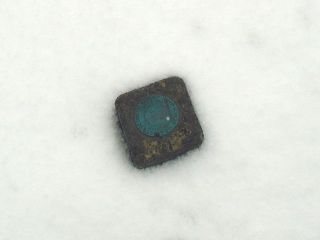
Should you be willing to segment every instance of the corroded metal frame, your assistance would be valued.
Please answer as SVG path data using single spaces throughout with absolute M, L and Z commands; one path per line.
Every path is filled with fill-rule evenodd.
M 153 165 L 160 164 L 166 161 L 171 160 L 187 152 L 188 151 L 198 147 L 202 144 L 204 137 L 203 132 L 195 112 L 184 81 L 178 77 L 171 77 L 156 82 L 149 85 L 123 94 L 118 97 L 115 102 L 116 110 L 121 130 L 122 130 L 124 139 L 128 147 L 130 157 L 134 165 L 138 168 L 145 168 Z M 135 110 L 137 105 L 141 99 L 149 95 L 156 95 L 158 94 L 168 96 L 178 104 L 180 113 L 180 120 L 178 125 L 174 131 L 167 136 L 160 137 L 156 136 L 151 137 L 143 134 L 137 127 L 135 123 Z

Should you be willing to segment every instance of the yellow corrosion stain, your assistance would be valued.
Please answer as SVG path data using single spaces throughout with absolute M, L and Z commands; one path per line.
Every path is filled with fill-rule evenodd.
M 183 140 L 187 138 L 190 134 L 191 132 L 188 128 L 184 128 L 176 132 L 171 135 L 170 140 L 169 140 L 173 151 L 175 151 L 181 148 L 182 146 Z
M 144 155 L 146 160 L 148 160 L 154 157 L 159 155 L 160 153 L 160 149 L 158 145 L 159 144 L 158 141 L 146 139 L 143 142 L 145 150 L 145 154 Z
M 163 141 L 159 141 L 151 139 L 147 139 L 143 140 L 144 150 L 145 148 L 144 154 L 145 160 L 149 160 L 160 155 L 162 154 L 160 153 L 167 153 L 171 151 L 176 151 L 182 148 L 183 146 L 183 141 L 190 136 L 191 132 L 190 128 L 188 127 L 183 127 L 183 128 L 171 134 L 171 135 L 167 140 Z
M 161 81 L 160 83 L 161 87 L 165 87 L 166 85 L 165 81 Z

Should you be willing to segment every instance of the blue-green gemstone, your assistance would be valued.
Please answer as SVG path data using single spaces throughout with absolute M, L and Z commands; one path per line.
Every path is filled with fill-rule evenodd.
M 144 134 L 148 136 L 154 136 L 161 137 L 170 134 L 175 128 L 178 124 L 179 120 L 179 109 L 177 105 L 173 100 L 166 96 L 160 95 L 151 95 L 142 99 L 138 104 L 136 110 L 136 115 L 135 120 L 137 128 Z

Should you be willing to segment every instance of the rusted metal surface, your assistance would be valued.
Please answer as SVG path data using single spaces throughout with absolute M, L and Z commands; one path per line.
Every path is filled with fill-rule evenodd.
M 180 77 L 171 77 L 123 94 L 117 98 L 115 103 L 119 124 L 122 130 L 124 139 L 128 147 L 130 157 L 134 165 L 139 168 L 144 168 L 171 160 L 188 151 L 200 146 L 204 138 L 203 132 L 196 115 L 184 82 Z

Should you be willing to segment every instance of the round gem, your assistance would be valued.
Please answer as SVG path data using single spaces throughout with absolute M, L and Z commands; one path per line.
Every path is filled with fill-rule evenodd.
M 136 114 L 135 119 L 137 128 L 144 134 L 148 136 L 154 136 L 161 137 L 170 134 L 175 128 L 178 124 L 179 118 L 179 109 L 177 105 L 173 100 L 166 96 L 160 95 L 151 95 L 142 99 L 138 104 L 136 110 Z

